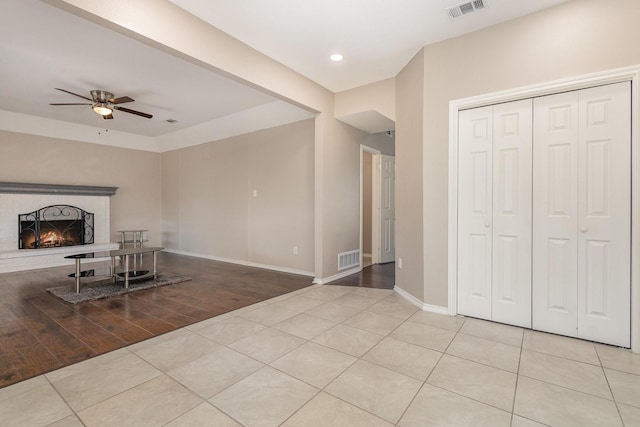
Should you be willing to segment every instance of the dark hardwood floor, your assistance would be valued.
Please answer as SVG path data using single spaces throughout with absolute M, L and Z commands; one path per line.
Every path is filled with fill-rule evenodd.
M 311 285 L 311 277 L 284 273 L 162 252 L 158 258 L 158 270 L 189 276 L 193 280 L 174 286 L 167 286 L 75 305 L 64 302 L 46 292 L 46 288 L 72 281 L 66 275 L 74 271 L 72 266 L 0 274 L 0 388 L 194 323 Z M 361 272 L 330 283 L 336 285 L 394 288 L 394 263 L 367 267 Z
M 363 268 L 360 272 L 329 283 L 329 285 L 353 286 L 388 289 L 393 289 L 395 282 L 395 263 L 386 263 L 384 264 L 376 264 Z

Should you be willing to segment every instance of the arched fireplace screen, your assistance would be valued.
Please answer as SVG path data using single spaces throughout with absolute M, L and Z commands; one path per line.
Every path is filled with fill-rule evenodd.
M 90 244 L 94 243 L 94 214 L 83 210 L 77 207 L 68 205 L 54 205 L 45 207 L 33 212 L 19 215 L 19 249 L 35 249 Z

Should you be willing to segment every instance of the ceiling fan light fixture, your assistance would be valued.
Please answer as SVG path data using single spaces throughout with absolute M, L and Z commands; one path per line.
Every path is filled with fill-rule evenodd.
M 112 114 L 114 110 L 110 107 L 109 107 L 107 103 L 101 102 L 97 102 L 99 103 L 95 103 L 92 107 L 93 111 L 102 116 L 107 116 Z
M 87 97 L 64 89 L 56 88 L 55 89 L 86 100 L 92 103 L 53 103 L 49 105 L 89 105 L 95 113 L 103 117 L 103 119 L 113 119 L 113 111 L 116 110 L 127 113 L 132 114 L 151 119 L 153 115 L 120 106 L 119 104 L 123 104 L 135 101 L 135 100 L 127 96 L 123 96 L 115 98 L 113 94 L 109 92 L 101 90 L 92 90 L 90 91 L 92 98 Z

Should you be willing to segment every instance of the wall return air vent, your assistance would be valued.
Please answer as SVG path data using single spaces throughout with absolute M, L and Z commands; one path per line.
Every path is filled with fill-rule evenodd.
M 350 268 L 358 267 L 360 264 L 360 250 L 355 250 L 347 252 L 338 253 L 338 271 Z
M 459 4 L 446 9 L 450 19 L 455 19 L 467 14 L 484 9 L 487 5 L 485 0 L 475 0 Z

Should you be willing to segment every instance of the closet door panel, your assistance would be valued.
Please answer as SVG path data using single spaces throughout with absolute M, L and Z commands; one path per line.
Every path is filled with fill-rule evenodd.
M 630 213 L 631 207 L 630 140 L 631 118 L 630 82 L 580 90 L 580 123 L 578 180 L 579 184 L 578 194 L 579 206 L 578 224 L 579 228 L 578 248 L 578 337 L 625 347 L 630 347 Z
M 534 329 L 577 337 L 577 252 L 578 182 L 577 178 L 578 150 L 578 91 L 535 98 L 534 103 L 533 146 L 533 216 L 532 259 L 533 270 L 532 299 L 532 321 Z
M 486 319 L 491 319 L 491 279 L 492 235 L 491 231 L 492 189 L 491 185 L 492 175 L 492 106 L 459 112 L 459 157 L 458 246 L 458 313 Z
M 532 99 L 496 105 L 493 111 L 493 218 L 492 299 L 492 320 L 525 327 L 531 327 L 531 257 L 532 179 Z

